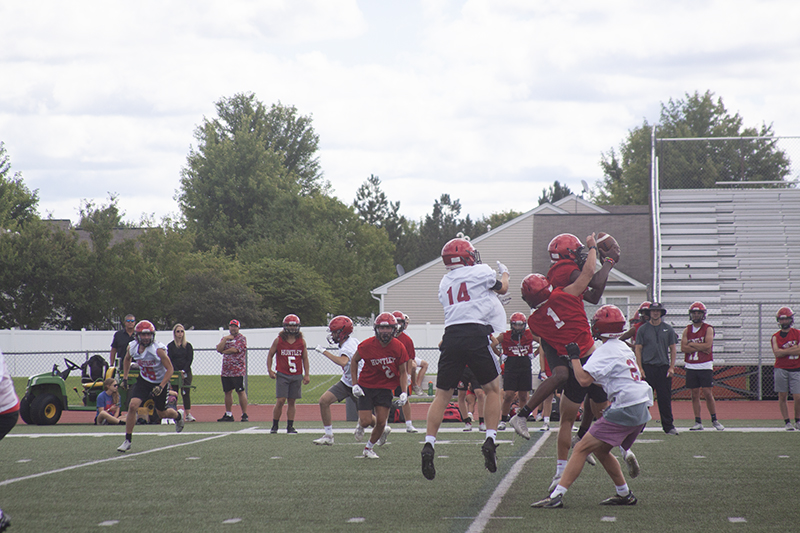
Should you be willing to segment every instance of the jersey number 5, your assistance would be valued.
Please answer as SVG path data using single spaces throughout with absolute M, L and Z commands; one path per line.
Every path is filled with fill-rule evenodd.
M 457 292 L 456 299 L 458 302 L 462 302 L 469 301 L 470 297 L 467 288 L 466 283 L 462 282 L 459 287 Z M 447 293 L 449 301 L 449 305 L 453 305 L 455 303 L 453 297 L 453 287 L 449 287 L 447 290 Z

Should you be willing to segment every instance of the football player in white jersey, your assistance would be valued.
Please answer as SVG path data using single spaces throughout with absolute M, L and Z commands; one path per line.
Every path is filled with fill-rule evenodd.
M 320 398 L 319 402 L 321 417 L 324 428 L 324 436 L 313 441 L 316 445 L 334 445 L 331 409 L 332 403 L 341 401 L 352 395 L 352 379 L 350 371 L 350 362 L 358 347 L 359 342 L 356 338 L 351 336 L 355 326 L 348 316 L 339 315 L 331 319 L 328 328 L 329 333 L 328 342 L 339 346 L 338 355 L 332 353 L 323 347 L 318 345 L 314 350 L 343 368 L 343 373 L 340 381 L 328 389 Z M 361 427 L 362 439 L 364 431 Z
M 594 422 L 588 432 L 576 445 L 560 480 L 550 496 L 532 504 L 532 507 L 551 508 L 563 507 L 563 495 L 580 474 L 588 454 L 593 453 L 612 479 L 616 489 L 616 495 L 601 501 L 600 505 L 635 505 L 637 500 L 628 487 L 618 461 L 610 452 L 616 445 L 628 451 L 651 417 L 648 410 L 653 404 L 653 390 L 643 379 L 634 354 L 628 345 L 619 339 L 625 330 L 625 317 L 615 305 L 603 305 L 595 314 L 592 320 L 592 334 L 603 339 L 604 344 L 595 350 L 585 365 L 581 365 L 579 347 L 573 343 L 566 345 L 576 380 L 584 387 L 596 382 L 606 391 L 610 404 L 601 418 Z M 638 474 L 638 462 L 633 475 Z
M 445 331 L 441 344 L 435 397 L 428 411 L 425 442 L 422 452 L 422 474 L 430 480 L 435 478 L 434 457 L 434 447 L 438 431 L 446 408 L 466 366 L 472 370 L 486 395 L 484 416 L 486 420 L 487 437 L 481 448 L 485 466 L 491 473 L 496 471 L 496 445 L 495 441 L 500 412 L 500 373 L 499 364 L 491 349 L 489 339 L 493 331 L 500 332 L 506 327 L 505 310 L 496 295 L 508 292 L 509 270 L 499 261 L 500 280 L 490 266 L 481 264 L 479 254 L 468 240 L 457 237 L 444 245 L 441 255 L 447 271 L 439 285 L 439 299 L 443 306 L 445 317 Z
M 139 375 L 132 389 L 128 395 L 129 401 L 125 441 L 116 449 L 121 452 L 130 451 L 133 431 L 137 418 L 136 414 L 140 405 L 150 398 L 154 399 L 155 409 L 161 418 L 170 418 L 175 420 L 176 433 L 182 432 L 185 421 L 180 413 L 166 404 L 169 391 L 169 382 L 174 370 L 172 363 L 167 354 L 165 344 L 155 341 L 155 326 L 149 321 L 143 320 L 135 325 L 134 336 L 135 340 L 129 344 L 123 362 L 123 378 L 120 383 L 121 388 L 128 389 L 128 379 L 131 363 L 135 362 L 139 367 Z

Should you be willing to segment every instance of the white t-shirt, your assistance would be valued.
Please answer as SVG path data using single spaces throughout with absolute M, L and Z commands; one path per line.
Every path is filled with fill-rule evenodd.
M 341 380 L 347 387 L 352 387 L 352 379 L 350 371 L 350 364 L 359 344 L 358 340 L 351 336 L 342 345 L 339 349 L 339 355 L 343 355 L 348 357 L 348 362 L 343 368 L 343 374 Z M 363 361 L 361 361 L 359 366 L 363 365 Z
M 440 281 L 438 297 L 444 309 L 445 319 L 445 327 L 452 325 L 473 323 L 492 326 L 496 334 L 505 330 L 507 321 L 504 307 L 497 297 L 495 292 L 491 290 L 497 282 L 496 272 L 486 264 L 471 265 L 449 270 Z
M 606 392 L 612 409 L 624 408 L 646 402 L 648 407 L 653 405 L 653 391 L 649 384 L 643 380 L 633 352 L 625 343 L 617 339 L 611 339 L 596 349 L 583 367 Z
M 6 411 L 15 407 L 19 401 L 15 391 L 14 384 L 6 365 L 2 351 L 0 351 L 0 413 Z

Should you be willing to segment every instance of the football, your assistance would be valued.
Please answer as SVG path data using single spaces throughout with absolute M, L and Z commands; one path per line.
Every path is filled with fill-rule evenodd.
M 597 236 L 597 240 L 596 240 L 598 251 L 602 260 L 606 258 L 611 258 L 615 263 L 619 262 L 620 252 L 620 248 L 615 238 L 609 234 L 601 232 Z

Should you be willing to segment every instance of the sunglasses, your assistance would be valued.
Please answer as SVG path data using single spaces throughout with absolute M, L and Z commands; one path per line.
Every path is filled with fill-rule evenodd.
M 125 322 L 131 323 L 135 322 L 135 319 L 126 319 Z

